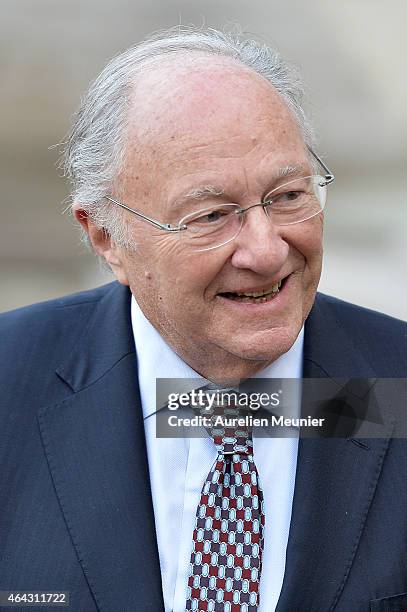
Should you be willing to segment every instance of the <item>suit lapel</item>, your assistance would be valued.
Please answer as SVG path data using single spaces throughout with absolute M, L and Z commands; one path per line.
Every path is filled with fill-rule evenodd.
M 286 572 L 276 612 L 290 612 L 294 610 L 332 610 L 340 596 L 347 579 L 377 484 L 391 433 L 391 424 L 384 423 L 382 427 L 383 438 L 366 440 L 367 446 L 362 446 L 347 438 L 313 439 L 300 439 L 299 444 L 296 479 L 291 522 L 286 559 Z M 336 377 L 366 378 L 375 375 L 344 332 L 339 322 L 331 314 L 328 307 L 318 299 L 306 323 L 304 350 L 304 378 L 329 376 Z
M 137 367 L 130 318 L 129 291 L 114 284 L 112 289 L 95 308 L 95 312 L 75 353 L 67 356 L 57 373 L 75 392 L 59 405 L 44 408 L 39 414 L 40 429 L 52 477 L 68 529 L 89 586 L 99 608 L 111 612 L 121 609 L 139 609 L 157 611 L 163 608 L 160 569 L 157 548 L 140 398 L 137 377 Z

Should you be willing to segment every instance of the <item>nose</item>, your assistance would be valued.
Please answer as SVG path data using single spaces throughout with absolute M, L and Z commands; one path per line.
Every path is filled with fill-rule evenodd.
M 268 276 L 277 272 L 284 264 L 288 256 L 289 250 L 289 245 L 281 236 L 277 228 L 261 206 L 256 206 L 247 210 L 244 214 L 243 226 L 240 232 L 234 241 L 235 250 L 232 256 L 231 262 L 234 267 L 238 268 L 251 270 L 259 274 Z

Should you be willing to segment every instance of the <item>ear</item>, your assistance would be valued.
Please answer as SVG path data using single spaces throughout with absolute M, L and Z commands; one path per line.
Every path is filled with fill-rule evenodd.
M 74 216 L 87 234 L 94 250 L 98 255 L 104 259 L 109 266 L 119 282 L 124 285 L 129 285 L 125 263 L 125 254 L 123 249 L 118 247 L 105 228 L 99 227 L 91 218 L 86 210 L 78 203 L 73 203 L 72 210 Z

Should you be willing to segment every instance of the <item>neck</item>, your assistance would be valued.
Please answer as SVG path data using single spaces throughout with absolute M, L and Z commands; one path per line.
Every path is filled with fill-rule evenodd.
M 261 360 L 246 360 L 233 355 L 215 355 L 213 350 L 210 356 L 201 351 L 186 351 L 179 347 L 172 346 L 173 349 L 184 362 L 185 362 L 202 377 L 221 386 L 227 387 L 234 386 L 251 377 L 271 364 L 275 359 Z

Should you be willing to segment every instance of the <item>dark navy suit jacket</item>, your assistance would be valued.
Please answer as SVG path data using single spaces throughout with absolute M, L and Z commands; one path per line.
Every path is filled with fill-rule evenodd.
M 126 287 L 113 283 L 95 290 L 14 311 L 0 316 L 1 389 L 0 438 L 0 590 L 70 591 L 72 612 L 161 612 L 163 608 L 160 572 L 138 384 L 136 357 L 130 318 L 130 293 Z M 284 583 L 276 612 L 354 612 L 407 610 L 407 440 L 383 437 L 360 444 L 348 439 L 300 439 L 297 473 Z M 304 377 L 406 377 L 407 325 L 399 321 L 319 294 L 305 327 Z

